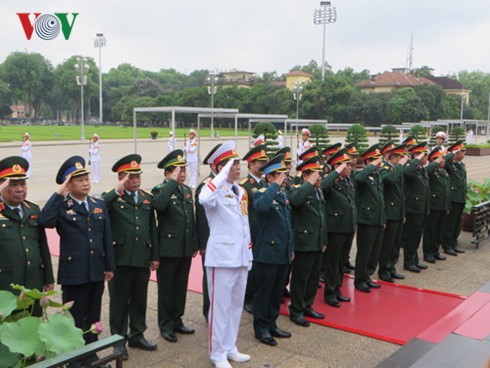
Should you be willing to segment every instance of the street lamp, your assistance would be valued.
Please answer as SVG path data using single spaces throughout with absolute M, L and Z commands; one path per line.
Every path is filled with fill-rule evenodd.
M 211 96 L 211 110 L 212 108 L 211 115 L 211 137 L 214 137 L 214 95 L 216 94 L 217 90 L 217 83 L 219 78 L 218 75 L 214 74 L 215 73 L 210 73 L 207 78 L 208 83 L 209 85 L 207 88 L 208 92 Z
M 103 120 L 103 108 L 102 87 L 102 73 L 101 54 L 101 50 L 103 46 L 104 48 L 106 44 L 106 40 L 103 34 L 104 33 L 97 33 L 95 38 L 94 41 L 94 47 L 99 48 L 99 123 L 102 124 Z
M 302 96 L 302 92 L 303 88 L 302 85 L 303 83 L 299 81 L 296 81 L 294 90 L 293 97 L 296 102 L 296 123 L 298 123 L 299 115 L 299 101 L 301 100 Z
M 80 74 L 76 76 L 77 85 L 81 85 L 81 105 L 80 109 L 81 113 L 81 140 L 83 141 L 85 140 L 84 121 L 84 85 L 87 85 L 87 74 L 89 69 L 89 65 L 87 63 L 87 59 L 81 56 L 78 57 L 78 62 L 75 66 L 76 71 Z
M 314 24 L 319 25 L 323 25 L 323 34 L 322 57 L 322 64 L 321 69 L 322 70 L 321 77 L 324 81 L 325 71 L 325 51 L 326 29 L 326 25 L 332 23 L 336 22 L 337 15 L 336 8 L 331 6 L 331 1 L 321 1 L 320 3 L 321 9 L 315 9 L 314 14 Z

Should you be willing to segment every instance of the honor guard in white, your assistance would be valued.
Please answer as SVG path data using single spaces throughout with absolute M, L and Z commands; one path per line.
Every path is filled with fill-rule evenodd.
M 304 152 L 313 146 L 313 144 L 309 142 L 309 139 L 311 135 L 311 133 L 308 128 L 304 128 L 303 130 L 302 128 L 302 141 L 299 143 L 297 151 L 298 163 L 298 165 L 300 165 L 302 161 L 298 159 Z
M 277 147 L 280 149 L 284 147 L 284 141 L 283 134 L 281 130 L 278 130 L 278 134 L 277 141 L 278 142 Z
M 447 141 L 447 136 L 445 132 L 441 131 L 440 131 L 436 133 L 435 137 L 435 141 L 436 145 L 432 147 L 431 151 L 435 149 L 436 147 L 440 146 L 443 153 L 445 156 L 448 152 L 447 153 L 447 149 L 444 145 Z
M 211 362 L 218 368 L 232 368 L 228 360 L 236 362 L 250 361 L 250 356 L 238 352 L 236 344 L 243 306 L 248 271 L 252 264 L 252 247 L 248 220 L 247 199 L 244 191 L 238 184 L 236 180 L 240 177 L 240 161 L 235 149 L 235 141 L 227 141 L 208 159 L 208 163 L 215 163 L 218 175 L 203 187 L 198 200 L 204 207 L 210 230 L 210 235 L 207 243 L 205 263 L 210 301 L 209 322 L 209 349 Z
M 196 137 L 196 133 L 194 129 L 190 129 L 189 134 L 189 138 L 186 143 L 185 149 L 186 155 L 186 159 L 189 169 L 189 186 L 194 189 L 196 188 L 197 179 L 198 173 L 198 142 Z
M 31 174 L 31 167 L 32 154 L 31 150 L 32 146 L 30 141 L 30 137 L 29 133 L 26 132 L 24 136 L 24 141 L 21 147 L 22 153 L 22 157 L 27 160 L 28 164 L 29 164 L 27 173 L 26 173 L 30 178 Z
M 168 142 L 167 145 L 167 154 L 173 151 L 174 151 L 174 136 L 172 131 L 170 131 L 169 136 Z
M 101 162 L 100 153 L 101 148 L 100 143 L 100 137 L 96 134 L 94 134 L 91 141 L 89 152 L 89 162 L 93 167 L 93 178 L 91 182 L 94 183 L 99 183 L 100 179 L 100 160 Z

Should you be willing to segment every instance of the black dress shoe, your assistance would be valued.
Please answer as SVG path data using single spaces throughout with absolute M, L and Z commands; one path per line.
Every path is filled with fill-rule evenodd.
M 122 360 L 128 360 L 128 352 L 125 346 L 126 345 L 117 345 L 119 346 L 115 346 L 113 350 L 114 352 L 114 354 L 121 354 Z
M 465 253 L 465 250 L 455 247 L 455 248 L 452 249 L 457 253 Z
M 349 262 L 348 261 L 345 265 L 345 267 L 349 269 L 350 270 L 355 270 L 355 266 L 353 265 Z
M 166 341 L 171 342 L 177 342 L 177 338 L 174 332 L 165 332 L 161 333 L 161 335 Z
M 349 297 L 343 296 L 345 295 L 339 294 L 341 295 L 337 295 L 337 300 L 340 302 L 350 302 L 351 300 L 351 298 Z
M 424 264 L 420 263 L 419 263 L 415 265 L 417 266 L 416 267 L 422 270 L 424 270 L 428 268 L 428 266 Z
M 435 264 L 436 262 L 434 257 L 424 257 L 424 261 L 429 262 L 427 263 Z
M 452 256 L 456 256 L 458 255 L 456 251 L 453 249 L 448 249 L 443 251 L 445 252 L 445 253 Z
M 373 282 L 374 281 L 367 281 L 366 283 L 369 288 L 372 288 L 377 289 L 381 288 L 381 285 L 378 284 Z
M 404 267 L 404 269 L 409 271 L 412 272 L 416 273 L 420 273 L 422 271 L 419 268 L 414 265 L 412 265 L 408 267 Z
M 445 260 L 448 258 L 442 255 L 438 254 L 433 257 L 437 260 Z
M 345 273 L 349 274 L 351 270 L 347 267 L 344 266 L 343 269 L 343 273 Z
M 292 334 L 290 332 L 283 330 L 279 328 L 277 328 L 272 330 L 271 329 L 270 333 L 273 337 L 280 338 L 287 338 L 291 337 Z
M 391 273 L 390 276 L 394 279 L 398 279 L 402 280 L 405 279 L 405 276 L 401 274 L 394 272 L 396 273 Z
M 394 283 L 394 279 L 388 274 L 381 274 L 380 276 L 379 274 L 379 279 L 380 279 L 386 282 L 393 283 Z
M 290 320 L 294 323 L 300 326 L 304 327 L 308 327 L 310 324 L 310 322 L 306 320 L 303 316 L 290 316 Z
M 144 338 L 142 338 L 138 340 L 129 340 L 128 345 L 129 347 L 143 349 L 141 350 L 153 351 L 157 349 L 157 345 L 154 343 L 148 341 Z
M 340 307 L 340 304 L 336 297 L 332 297 L 330 298 L 326 298 L 324 299 L 327 304 L 333 307 L 338 308 Z
M 364 283 L 356 284 L 355 283 L 355 288 L 361 292 L 370 293 L 371 291 L 370 287 L 366 284 L 368 283 L 362 282 Z
M 185 334 L 189 335 L 190 334 L 194 334 L 195 332 L 196 331 L 192 328 L 189 328 L 185 326 L 181 326 L 179 327 L 174 327 L 174 331 L 181 334 Z
M 249 303 L 246 303 L 244 306 L 244 310 L 251 314 L 253 314 L 254 313 L 253 304 Z
M 283 293 L 283 297 L 288 297 L 289 299 L 290 295 L 290 291 L 286 288 L 284 288 Z
M 311 310 L 305 311 L 304 314 L 306 316 L 315 319 L 324 319 L 325 317 L 325 315 L 316 311 L 312 309 Z
M 256 339 L 265 344 L 271 346 L 275 346 L 277 345 L 277 341 L 269 334 L 257 334 L 256 332 L 255 337 Z

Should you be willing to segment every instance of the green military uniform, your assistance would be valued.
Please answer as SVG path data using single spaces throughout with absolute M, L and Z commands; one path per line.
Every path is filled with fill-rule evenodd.
M 254 202 L 257 218 L 257 235 L 253 250 L 253 267 L 255 286 L 255 290 L 253 302 L 255 336 L 264 343 L 271 345 L 277 344 L 270 334 L 279 336 L 276 321 L 278 317 L 283 294 L 283 289 L 294 249 L 294 234 L 291 221 L 291 209 L 287 196 L 277 183 L 273 182 L 255 192 Z M 267 175 L 277 172 L 286 172 L 287 168 L 281 164 L 284 155 L 280 154 L 272 159 L 263 168 L 263 172 Z M 287 334 L 280 337 L 288 337 Z
M 150 275 L 150 261 L 159 261 L 158 244 L 155 215 L 151 202 L 153 197 L 150 193 L 140 190 L 133 192 L 126 191 L 116 192 L 116 188 L 102 194 L 110 216 L 116 265 L 113 279 L 109 283 L 110 301 L 109 308 L 111 333 L 126 336 L 128 332 L 128 316 L 129 318 L 129 341 L 141 341 L 146 327 L 147 292 Z M 140 165 L 142 156 L 135 154 L 124 156 L 114 164 L 112 171 L 118 173 L 126 173 L 126 175 L 140 175 L 142 171 Z
M 434 263 L 434 259 L 440 258 L 439 251 L 439 247 L 442 242 L 442 237 L 444 225 L 448 213 L 450 209 L 450 179 L 448 174 L 444 168 L 436 167 L 432 170 L 428 171 L 430 191 L 430 197 L 429 206 L 430 210 L 425 224 L 423 238 L 423 245 L 424 259 L 429 262 Z M 442 156 L 444 153 L 439 146 L 432 150 L 429 156 L 430 161 Z M 444 249 L 448 247 L 443 243 Z
M 456 249 L 457 241 L 460 232 L 461 218 L 464 208 L 466 200 L 467 184 L 467 174 L 465 164 L 461 161 L 454 160 L 454 154 L 450 153 L 446 158 L 445 168 L 449 175 L 450 179 L 450 186 L 451 192 L 450 196 L 451 204 L 451 210 L 446 220 L 443 232 L 443 246 L 448 247 L 444 250 Z M 458 150 L 465 150 L 462 141 L 458 141 L 452 146 L 448 148 L 449 153 Z
M 385 206 L 384 202 L 383 183 L 375 165 L 369 164 L 361 170 L 357 172 L 354 179 L 356 184 L 358 217 L 357 246 L 355 276 L 355 287 L 364 292 L 369 292 L 370 287 L 380 287 L 371 281 L 370 277 L 374 272 L 378 264 L 382 241 L 383 233 L 383 229 L 386 222 Z M 364 160 L 369 159 L 376 159 L 382 156 L 378 145 L 373 145 L 364 152 L 362 156 Z
M 328 228 L 327 241 L 328 245 L 323 258 L 325 279 L 324 300 L 331 305 L 338 307 L 339 298 L 345 300 L 342 296 L 340 289 L 343 281 L 343 270 L 344 264 L 342 260 L 342 254 L 345 248 L 350 248 L 354 234 L 357 228 L 357 209 L 355 199 L 356 194 L 353 183 L 349 177 L 344 178 L 340 177 L 338 172 L 333 169 L 330 173 L 322 179 L 321 185 L 326 201 L 326 211 Z M 346 154 L 346 149 L 342 149 L 335 154 L 329 159 L 329 163 L 332 167 L 337 164 L 347 163 L 351 162 L 349 157 Z
M 403 228 L 404 260 L 404 268 L 413 272 L 420 272 L 416 266 L 420 265 L 417 250 L 419 246 L 425 224 L 426 218 L 429 212 L 430 191 L 428 171 L 433 170 L 438 164 L 433 162 L 426 167 L 420 166 L 419 159 L 413 158 L 407 165 L 404 174 L 405 203 L 406 207 L 406 221 Z M 413 147 L 410 151 L 411 154 L 414 158 L 420 152 L 426 152 L 426 141 Z
M 195 232 L 194 205 L 191 188 L 172 179 L 165 179 L 162 183 L 154 187 L 152 191 L 154 197 L 151 203 L 157 212 L 160 265 L 157 272 L 158 292 L 158 319 L 161 335 L 172 336 L 175 331 L 180 332 L 184 329 L 182 318 L 184 314 L 189 273 L 193 254 L 198 250 Z M 166 170 L 176 166 L 186 166 L 182 150 L 175 150 L 167 155 L 157 166 Z
M 5 192 L 0 197 L 0 290 L 12 291 L 10 284 L 19 284 L 32 289 L 43 290 L 43 286 L 54 284 L 53 270 L 45 230 L 39 223 L 40 209 L 38 205 L 26 200 L 21 203 L 7 203 L 9 195 Z M 11 156 L 0 161 L 0 183 L 7 179 L 11 180 L 9 186 L 20 185 L 24 185 L 28 178 L 27 173 L 30 164 L 23 157 Z M 34 309 L 33 315 L 42 315 L 38 304 Z M 3 191 L 10 191 L 8 187 Z
M 308 182 L 294 186 L 289 195 L 290 203 L 293 209 L 292 214 L 292 220 L 294 231 L 295 255 L 292 265 L 292 275 L 290 284 L 291 302 L 289 309 L 291 319 L 311 315 L 313 311 L 312 305 L 316 295 L 320 273 L 322 248 L 327 242 L 327 225 L 325 208 L 326 204 L 322 191 Z M 320 166 L 320 156 L 314 156 L 303 161 L 298 170 L 303 172 L 314 171 L 320 172 L 324 169 Z
M 401 277 L 401 275 L 397 275 L 396 268 L 396 264 L 398 263 L 402 237 L 403 222 L 405 217 L 405 202 L 403 184 L 403 174 L 406 167 L 400 164 L 393 166 L 390 162 L 385 161 L 379 172 L 384 186 L 384 196 L 386 219 L 386 225 L 384 232 L 380 255 L 378 272 L 379 278 L 385 281 L 393 282 L 393 275 Z M 387 154 L 405 156 L 405 145 L 389 148 Z
M 243 188 L 247 197 L 248 205 L 249 225 L 252 244 L 254 244 L 256 232 L 256 216 L 253 201 L 255 193 L 258 189 L 262 188 L 265 184 L 262 178 L 254 177 L 250 172 L 247 176 L 239 181 L 239 185 Z M 249 164 L 255 161 L 261 161 L 265 162 L 268 161 L 268 157 L 265 152 L 265 145 L 259 145 L 252 148 L 242 159 L 248 162 Z M 245 307 L 247 311 L 251 311 L 250 307 L 253 302 L 254 286 L 253 273 L 251 270 L 248 275 L 246 292 L 245 295 Z

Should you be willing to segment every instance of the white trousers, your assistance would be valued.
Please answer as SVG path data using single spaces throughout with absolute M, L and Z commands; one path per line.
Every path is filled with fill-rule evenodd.
M 197 161 L 195 162 L 188 162 L 189 172 L 189 177 L 190 175 L 189 181 L 189 185 L 191 188 L 195 188 L 197 184 L 198 168 L 198 163 Z
M 93 167 L 93 181 L 98 182 L 100 181 L 100 161 L 94 161 L 96 162 L 91 162 L 91 163 Z
M 209 346 L 210 358 L 213 363 L 227 360 L 227 355 L 234 354 L 238 352 L 236 344 L 243 307 L 248 271 L 248 267 L 230 268 L 224 268 L 206 267 L 210 307 L 208 320 L 209 322 Z

